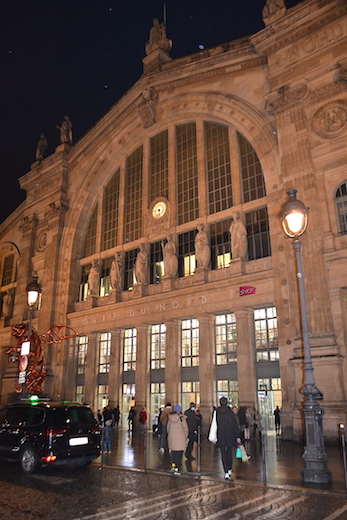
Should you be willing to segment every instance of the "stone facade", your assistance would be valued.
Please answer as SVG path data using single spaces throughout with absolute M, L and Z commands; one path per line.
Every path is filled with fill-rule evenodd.
M 346 423 L 347 267 L 346 172 L 347 152 L 347 4 L 342 0 L 306 0 L 293 8 L 264 16 L 266 27 L 258 34 L 175 60 L 160 48 L 150 52 L 144 59 L 144 75 L 82 139 L 72 146 L 63 142 L 52 155 L 33 164 L 30 171 L 19 179 L 27 200 L 0 226 L 1 298 L 11 290 L 11 308 L 1 317 L 0 340 L 2 351 L 14 344 L 10 326 L 28 319 L 25 288 L 35 271 L 43 290 L 41 306 L 34 314 L 34 327 L 42 334 L 54 324 L 67 324 L 78 330 L 80 339 L 46 347 L 47 371 L 45 391 L 55 399 L 83 399 L 98 408 L 108 399 L 112 405 L 120 403 L 124 419 L 133 397 L 137 407 L 147 406 L 153 418 L 164 401 L 188 403 L 192 399 L 198 400 L 206 425 L 219 396 L 226 394 L 240 404 L 259 407 L 271 427 L 273 404 L 281 403 L 284 438 L 302 439 L 302 407 L 303 357 L 295 257 L 291 241 L 285 238 L 278 217 L 288 189 L 294 187 L 298 196 L 310 209 L 308 229 L 301 242 L 312 356 L 317 386 L 323 393 L 324 430 L 327 441 L 337 441 L 339 422 Z M 232 258 L 226 241 L 231 215 L 237 210 L 245 221 L 248 237 L 248 259 Z M 199 223 L 211 234 L 212 265 L 190 271 L 187 265 L 194 260 L 193 240 Z M 175 239 L 180 267 L 177 276 L 160 276 L 161 244 L 171 234 Z M 149 253 L 149 270 L 155 274 L 147 283 L 131 283 L 131 259 L 143 242 Z M 0 360 L 1 402 L 5 403 L 15 384 L 16 370 L 3 353 Z M 107 287 L 108 266 L 117 251 L 124 262 L 124 287 Z M 100 294 L 87 294 L 87 271 L 95 259 L 100 267 Z M 166 356 L 155 365 L 155 334 L 153 325 L 165 325 Z M 232 316 L 228 335 L 218 328 L 217 316 Z M 228 192 L 227 201 L 232 200 L 228 207 L 217 198 Z M 218 184 L 228 177 L 231 185 L 223 190 Z M 255 310 L 265 312 L 266 318 L 257 320 Z M 222 349 L 230 350 L 226 363 Z M 236 331 L 234 352 L 231 331 Z M 182 354 L 183 343 L 190 354 Z M 86 356 L 81 344 L 88 344 Z M 111 205 L 115 224 L 112 230 Z M 217 249 L 222 236 L 223 249 Z

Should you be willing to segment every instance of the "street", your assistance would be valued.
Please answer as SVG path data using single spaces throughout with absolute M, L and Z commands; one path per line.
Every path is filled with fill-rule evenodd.
M 251 520 L 280 519 L 285 520 L 303 519 L 322 520 L 347 520 L 347 505 L 345 495 L 304 490 L 285 486 L 263 486 L 262 484 L 240 483 L 236 480 L 227 482 L 219 478 L 206 477 L 174 476 L 166 472 L 146 472 L 142 470 L 119 469 L 95 463 L 85 469 L 72 466 L 43 468 L 36 474 L 29 476 L 23 475 L 15 465 L 1 463 L 0 518 L 16 520 L 78 520 L 145 519 L 192 519 L 211 520 L 217 518 L 222 520 L 231 519 L 235 520 L 243 518 Z

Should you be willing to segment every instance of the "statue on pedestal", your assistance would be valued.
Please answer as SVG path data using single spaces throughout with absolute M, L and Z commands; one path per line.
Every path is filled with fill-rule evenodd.
M 37 161 L 41 161 L 45 158 L 44 157 L 47 147 L 47 141 L 44 134 L 42 133 L 41 132 L 40 138 L 37 145 L 36 152 L 35 156 Z
M 73 143 L 72 132 L 72 124 L 70 119 L 69 116 L 65 115 L 64 120 L 60 128 L 58 125 L 57 127 L 60 131 L 60 143 L 62 144 L 66 143 L 70 145 L 74 144 Z
M 117 251 L 114 256 L 113 260 L 112 261 L 110 272 L 110 280 L 111 288 L 115 290 L 121 290 L 122 286 L 123 278 L 123 264 L 122 253 L 119 251 Z
M 94 259 L 89 271 L 88 278 L 88 286 L 89 294 L 92 296 L 99 296 L 99 267 L 98 260 Z
M 248 247 L 247 238 L 247 231 L 244 223 L 239 212 L 232 213 L 232 222 L 230 226 L 229 230 L 231 237 L 231 249 L 232 259 L 240 258 L 243 260 L 247 260 Z
M 208 269 L 209 267 L 211 257 L 211 253 L 208 233 L 204 229 L 204 224 L 198 224 L 197 227 L 198 232 L 195 237 L 195 256 L 197 264 L 197 268 L 203 268 Z
M 176 276 L 178 268 L 178 261 L 176 251 L 176 245 L 173 239 L 173 234 L 168 235 L 166 245 L 163 240 L 161 243 L 163 253 L 164 265 L 164 272 L 165 276 L 172 277 Z
M 135 277 L 137 283 L 148 284 L 148 252 L 145 244 L 141 243 L 137 256 L 135 264 Z
M 153 26 L 150 30 L 149 37 L 149 41 L 147 42 L 145 48 L 147 56 L 156 49 L 160 49 L 166 53 L 168 53 L 172 46 L 172 41 L 166 37 L 166 30 L 165 23 L 160 24 L 156 17 L 153 21 Z

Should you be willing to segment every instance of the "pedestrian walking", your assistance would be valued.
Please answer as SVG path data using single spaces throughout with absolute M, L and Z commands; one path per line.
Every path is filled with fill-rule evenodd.
M 103 453 L 111 453 L 112 435 L 113 430 L 112 425 L 112 420 L 108 419 L 105 424 L 103 430 L 103 438 L 102 436 L 103 444 Z
M 174 474 L 179 474 L 183 451 L 186 449 L 187 441 L 189 430 L 186 416 L 182 414 L 182 409 L 180 405 L 176 404 L 174 407 L 174 412 L 169 415 L 167 424 L 168 442 L 169 449 L 171 450 L 172 463 L 171 470 Z
M 247 423 L 246 410 L 246 408 L 242 406 L 240 407 L 239 408 L 237 414 L 239 421 L 240 436 L 244 441 L 244 431 L 246 427 Z
M 233 452 L 237 446 L 241 444 L 240 431 L 238 421 L 236 416 L 228 405 L 228 401 L 226 397 L 220 397 L 220 405 L 216 411 L 217 433 L 217 440 L 216 445 L 220 450 L 223 467 L 226 481 L 230 479 L 232 472 Z
M 120 409 L 118 403 L 117 405 L 113 410 L 113 414 L 114 428 L 118 428 L 118 425 L 120 417 Z
M 259 434 L 259 438 L 261 438 L 261 433 L 263 429 L 262 422 L 262 417 L 255 407 L 254 406 L 252 410 L 253 426 L 253 434 L 254 440 L 256 437 L 256 433 L 258 430 Z
M 145 431 L 146 428 L 147 414 L 143 406 L 139 414 L 139 422 L 141 431 Z
M 189 407 L 184 413 L 187 419 L 188 429 L 189 430 L 188 437 L 188 443 L 185 451 L 185 455 L 188 461 L 192 461 L 196 459 L 192 454 L 193 447 L 195 442 L 197 442 L 197 417 L 195 411 L 195 407 L 196 409 L 195 403 L 191 402 Z
M 275 424 L 275 428 L 276 434 L 280 435 L 281 423 L 280 410 L 278 406 L 277 405 L 275 411 L 274 409 Z
M 166 447 L 167 433 L 167 428 L 168 418 L 169 416 L 172 412 L 172 408 L 171 403 L 168 402 L 165 406 L 160 415 L 160 419 L 161 439 L 161 446 L 159 450 L 159 451 L 164 452 Z
M 135 420 L 136 412 L 135 408 L 132 405 L 129 411 L 128 418 L 128 431 L 134 431 L 134 424 Z

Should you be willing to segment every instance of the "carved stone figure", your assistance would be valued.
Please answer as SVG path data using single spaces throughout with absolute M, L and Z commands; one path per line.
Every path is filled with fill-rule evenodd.
M 112 289 L 121 290 L 123 279 L 123 263 L 122 254 L 120 251 L 116 252 L 112 261 L 110 272 L 110 281 Z
M 4 295 L 2 299 L 2 317 L 5 318 L 10 317 L 11 313 L 12 295 L 11 291 L 8 290 Z
M 243 260 L 247 260 L 248 245 L 247 242 L 247 231 L 244 223 L 239 212 L 232 213 L 232 222 L 230 226 L 229 230 L 231 237 L 231 247 L 232 259 L 240 258 Z
M 37 161 L 42 161 L 45 155 L 45 154 L 47 147 L 47 141 L 44 134 L 42 133 L 41 132 L 40 138 L 37 145 L 36 152 L 35 156 Z
M 168 235 L 166 245 L 163 240 L 161 243 L 163 253 L 164 265 L 164 270 L 165 276 L 172 277 L 176 276 L 178 268 L 178 261 L 176 251 L 176 245 L 173 238 L 173 235 Z
M 89 294 L 93 296 L 99 296 L 99 267 L 98 260 L 94 259 L 89 271 L 88 278 L 88 286 Z
M 60 128 L 58 125 L 57 127 L 60 131 L 60 140 L 61 144 L 66 143 L 71 145 L 73 144 L 72 133 L 72 124 L 70 119 L 69 116 L 65 115 L 64 120 Z
M 148 254 L 145 243 L 141 243 L 140 246 L 139 252 L 138 252 L 135 264 L 135 277 L 137 283 L 148 284 Z
M 141 97 L 141 101 L 139 105 L 139 113 L 141 117 L 144 129 L 150 126 L 156 122 L 155 105 L 157 101 L 158 96 L 155 90 L 151 88 L 146 88 L 142 93 Z
M 208 233 L 204 229 L 204 224 L 198 224 L 197 227 L 198 232 L 195 237 L 195 255 L 198 268 L 203 268 L 208 269 L 210 263 L 211 253 Z
M 272 23 L 280 18 L 285 15 L 286 11 L 284 0 L 267 0 L 262 12 L 263 22 L 264 20 L 265 25 Z
M 153 26 L 150 30 L 149 37 L 149 41 L 147 42 L 145 48 L 147 56 L 156 49 L 160 49 L 167 53 L 171 49 L 172 45 L 172 41 L 166 37 L 166 30 L 165 23 L 160 24 L 156 17 L 153 21 Z

